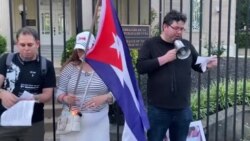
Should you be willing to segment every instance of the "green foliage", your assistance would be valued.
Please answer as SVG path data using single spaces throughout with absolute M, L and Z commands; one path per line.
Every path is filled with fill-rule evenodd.
M 7 48 L 6 49 L 7 43 L 6 39 L 2 36 L 0 34 L 0 54 L 4 53 L 5 52 Z
M 235 42 L 237 47 L 240 48 L 250 48 L 249 34 L 246 32 L 239 32 L 241 33 L 237 33 L 235 37 Z
M 71 37 L 70 39 L 66 41 L 66 45 L 65 52 L 62 53 L 61 64 L 63 64 L 70 56 L 72 54 L 75 43 L 75 39 L 76 41 L 75 37 Z
M 151 11 L 151 18 L 150 16 L 151 20 L 151 24 L 150 22 L 151 25 L 156 18 L 157 18 L 157 14 L 155 9 L 152 8 Z
M 250 48 L 249 45 L 250 45 L 249 40 L 249 33 L 247 31 L 247 26 L 249 31 L 249 17 L 248 15 L 250 3 L 248 0 L 241 0 L 241 1 L 237 3 L 236 16 L 236 31 L 240 31 L 235 34 L 235 41 L 237 48 Z
M 130 49 L 130 52 L 132 63 L 136 77 L 138 78 L 138 74 L 137 71 L 136 66 L 138 55 L 138 49 Z
M 214 81 L 210 86 L 209 91 L 209 96 L 208 98 L 207 90 L 206 88 L 202 88 L 200 92 L 200 106 L 198 103 L 198 96 L 197 92 L 192 93 L 191 98 L 191 106 L 193 113 L 193 118 L 197 120 L 199 116 L 198 113 L 199 108 L 200 110 L 200 115 L 201 119 L 205 118 L 208 115 L 215 113 L 218 108 L 219 111 L 232 106 L 234 105 L 234 98 L 236 95 L 236 104 L 238 105 L 242 105 L 244 101 L 246 105 L 250 105 L 250 80 L 246 80 L 246 91 L 244 92 L 244 84 L 243 80 L 239 80 L 236 84 L 234 81 L 230 80 L 229 82 L 228 80 L 228 84 L 224 81 L 218 84 L 218 98 L 217 96 L 217 85 Z M 207 112 L 208 100 L 209 98 L 209 112 Z M 228 86 L 228 90 L 226 94 L 226 85 Z M 237 91 L 235 94 L 235 87 L 237 87 Z M 216 105 L 216 100 L 218 99 L 218 105 Z M 243 99 L 244 94 L 245 94 L 245 99 Z M 238 84 L 237 85 L 237 86 L 234 85 Z
M 130 53 L 132 61 L 132 62 L 134 69 L 137 61 L 138 55 L 138 49 L 130 49 Z
M 249 0 L 242 0 L 239 2 L 237 2 L 236 13 L 236 21 L 235 19 L 236 23 L 237 29 L 244 29 L 247 25 L 248 22 L 249 24 L 248 18 L 249 4 Z
M 210 43 L 211 44 L 207 43 L 204 45 L 204 48 L 207 49 L 207 53 L 209 56 L 209 51 L 211 55 L 215 55 L 219 57 L 220 56 L 223 54 L 226 49 L 224 47 L 224 42 L 222 41 L 219 45 L 218 42 Z
M 157 36 L 160 35 L 159 25 L 159 21 L 156 25 L 152 26 L 154 25 L 152 23 L 156 20 L 157 16 L 156 10 L 154 9 L 152 9 L 151 12 L 151 21 L 150 25 L 151 25 L 152 34 L 153 36 Z

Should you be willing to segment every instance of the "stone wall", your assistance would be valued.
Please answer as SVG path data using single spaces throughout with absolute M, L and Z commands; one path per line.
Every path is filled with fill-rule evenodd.
M 242 137 L 241 136 L 243 131 L 242 130 L 242 124 L 244 127 L 244 141 L 249 141 L 250 139 L 250 128 L 249 124 L 250 122 L 250 118 L 248 118 L 250 115 L 250 109 L 247 105 L 245 108 L 244 117 L 245 115 L 244 124 L 242 120 L 243 110 L 242 112 L 243 107 L 241 106 L 236 106 L 236 111 L 234 111 L 234 107 L 229 108 L 227 112 L 227 116 L 225 119 L 225 110 L 218 112 L 218 120 L 216 124 L 216 114 L 210 115 L 209 118 L 209 128 L 206 128 L 207 119 L 203 119 L 202 122 L 205 134 L 208 141 L 215 141 L 216 139 L 219 141 L 225 141 L 223 140 L 230 141 L 242 141 Z M 206 133 L 208 133 L 207 130 L 209 130 L 209 135 Z M 234 113 L 236 114 L 234 118 Z M 225 126 L 226 128 L 226 133 L 225 130 Z M 234 131 L 234 127 L 235 125 L 235 129 Z M 217 132 L 217 136 L 216 138 L 216 134 Z M 216 125 L 217 123 L 217 127 Z

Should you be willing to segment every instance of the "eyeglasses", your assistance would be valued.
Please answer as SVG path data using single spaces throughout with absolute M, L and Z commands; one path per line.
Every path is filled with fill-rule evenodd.
M 185 31 L 185 28 L 181 27 L 174 27 L 170 25 L 169 26 L 176 31 Z
M 34 45 L 34 43 L 26 43 L 28 44 L 22 43 L 17 44 L 21 47 L 26 47 L 24 46 L 33 47 Z

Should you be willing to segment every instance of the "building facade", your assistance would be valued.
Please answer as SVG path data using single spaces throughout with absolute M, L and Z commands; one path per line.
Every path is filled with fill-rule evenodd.
M 130 25 L 150 25 L 152 36 L 160 32 L 162 19 L 163 19 L 165 14 L 172 9 L 180 10 L 187 15 L 188 19 L 186 26 L 186 30 L 184 34 L 184 38 L 188 39 L 194 44 L 197 49 L 202 47 L 201 54 L 206 54 L 208 49 L 204 48 L 207 44 L 218 44 L 223 43 L 222 47 L 230 49 L 230 56 L 235 56 L 235 26 L 236 4 L 236 0 L 229 1 L 227 0 L 212 0 L 208 1 L 202 0 L 128 0 L 114 0 L 115 5 L 121 24 Z M 82 0 L 81 3 L 82 19 L 81 17 L 82 22 L 78 22 L 77 14 L 78 14 L 76 9 L 79 8 L 77 0 L 12 0 L 11 2 L 8 0 L 0 0 L 0 34 L 7 38 L 8 46 L 8 51 L 10 51 L 15 38 L 14 38 L 17 31 L 24 23 L 27 25 L 40 30 L 40 34 L 41 46 L 48 51 L 52 43 L 56 51 L 62 52 L 65 40 L 67 40 L 71 37 L 76 35 L 78 23 L 82 23 L 82 30 L 89 30 L 91 26 L 96 0 Z M 228 46 L 228 40 L 230 40 Z

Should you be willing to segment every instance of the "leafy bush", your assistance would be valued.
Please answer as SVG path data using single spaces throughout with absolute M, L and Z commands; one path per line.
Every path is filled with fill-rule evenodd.
M 0 54 L 4 53 L 5 52 L 7 48 L 6 49 L 7 43 L 6 39 L 2 36 L 0 34 Z
M 150 22 L 151 28 L 151 35 L 155 36 L 159 36 L 161 32 L 159 26 L 160 26 L 159 21 L 157 24 L 153 25 L 153 23 L 156 19 L 157 17 L 157 13 L 155 9 L 152 9 L 151 12 L 151 24 Z
M 211 85 L 209 91 L 210 89 L 209 102 L 209 113 L 207 113 L 208 99 L 207 90 L 206 88 L 202 88 L 200 92 L 200 106 L 198 103 L 198 96 L 197 92 L 192 93 L 191 98 L 191 106 L 193 113 L 193 118 L 197 120 L 199 116 L 198 113 L 199 108 L 200 110 L 200 118 L 202 119 L 208 115 L 215 113 L 218 108 L 218 111 L 225 109 L 234 105 L 235 89 L 236 86 L 237 87 L 236 98 L 236 105 L 242 105 L 244 101 L 246 105 L 250 105 L 250 80 L 247 80 L 246 83 L 245 99 L 243 99 L 244 90 L 243 89 L 244 84 L 243 80 L 239 80 L 237 83 L 237 86 L 234 85 L 236 84 L 234 81 L 230 80 L 229 82 L 228 80 L 228 87 L 227 96 L 226 93 L 226 82 L 224 81 L 218 84 L 218 98 L 217 98 L 216 93 L 217 95 L 217 85 L 214 81 Z M 218 99 L 218 105 L 216 105 L 216 103 L 217 99 Z
M 249 46 L 250 46 L 249 38 L 249 34 L 246 33 L 246 32 L 243 32 L 236 34 L 235 38 L 235 42 L 238 48 L 250 48 Z
M 130 53 L 132 61 L 133 66 L 136 71 L 135 66 L 137 61 L 138 55 L 138 49 L 130 49 Z
M 212 55 L 221 56 L 226 50 L 224 47 L 224 41 L 221 41 L 218 46 L 218 42 L 210 42 L 210 45 L 207 41 L 207 43 L 205 43 L 204 48 L 207 49 L 207 55 L 209 55 L 209 50 L 211 54 Z
M 75 37 L 71 37 L 70 39 L 66 41 L 66 43 L 65 52 L 62 53 L 61 64 L 63 64 L 70 56 L 72 54 L 75 43 L 76 38 Z

